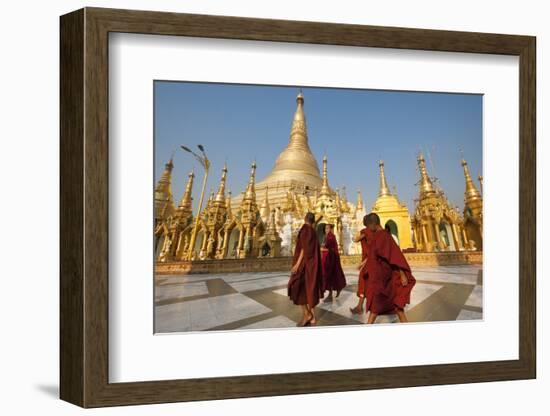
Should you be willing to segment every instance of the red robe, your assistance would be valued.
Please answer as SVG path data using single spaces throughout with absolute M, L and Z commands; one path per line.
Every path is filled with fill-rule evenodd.
M 298 233 L 297 242 L 294 254 L 293 263 L 293 267 L 296 263 L 302 250 L 304 251 L 302 262 L 297 272 L 291 274 L 287 287 L 288 297 L 297 305 L 308 305 L 312 307 L 316 306 L 323 295 L 322 265 L 321 260 L 320 247 L 317 234 L 311 225 L 304 224 Z
M 402 309 L 410 302 L 410 294 L 416 282 L 411 272 L 410 267 L 398 245 L 395 242 L 391 234 L 384 230 L 380 229 L 374 233 L 369 246 L 367 262 L 366 266 L 367 272 L 367 281 L 366 294 L 367 302 L 366 309 L 371 311 L 376 314 L 381 314 L 394 313 L 396 307 Z M 403 270 L 407 278 L 408 282 L 405 287 L 401 283 L 399 270 Z
M 323 292 L 327 290 L 335 290 L 338 292 L 342 290 L 346 285 L 346 279 L 341 264 L 338 248 L 338 244 L 335 236 L 331 231 L 326 235 L 324 247 L 328 250 L 321 252 L 322 256 L 323 276 Z
M 361 230 L 361 240 L 360 240 L 362 252 L 362 262 L 367 258 L 368 254 L 369 246 L 374 234 L 370 229 L 366 228 Z M 357 297 L 366 297 L 366 289 L 367 269 L 365 264 L 359 271 L 358 282 Z

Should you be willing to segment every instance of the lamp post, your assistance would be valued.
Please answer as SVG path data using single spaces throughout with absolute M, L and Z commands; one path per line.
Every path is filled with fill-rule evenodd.
M 187 257 L 188 261 L 192 260 L 193 251 L 196 240 L 198 229 L 199 220 L 202 208 L 203 201 L 204 195 L 210 164 L 210 162 L 207 157 L 204 150 L 203 146 L 199 144 L 197 147 L 200 149 L 201 155 L 198 154 L 193 151 L 185 146 L 181 145 L 181 148 L 194 156 L 204 169 L 205 173 L 202 186 L 201 194 L 199 202 L 197 214 L 191 236 Z

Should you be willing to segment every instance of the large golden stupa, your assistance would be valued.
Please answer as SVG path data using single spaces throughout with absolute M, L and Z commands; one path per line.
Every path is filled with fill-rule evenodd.
M 305 195 L 313 195 L 321 190 L 323 182 L 317 161 L 310 148 L 308 142 L 307 125 L 304 110 L 304 95 L 300 92 L 296 98 L 297 106 L 293 119 L 288 144 L 278 157 L 272 170 L 265 178 L 255 184 L 256 191 L 263 196 L 268 188 L 269 196 L 268 200 L 271 207 L 282 207 L 287 201 L 287 191 L 295 191 Z M 243 194 L 233 198 L 232 202 L 234 206 L 239 206 Z

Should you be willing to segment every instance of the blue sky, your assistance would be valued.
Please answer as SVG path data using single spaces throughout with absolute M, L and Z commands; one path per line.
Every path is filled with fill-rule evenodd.
M 464 179 L 460 163 L 462 150 L 478 187 L 477 177 L 482 171 L 482 95 L 317 88 L 303 88 L 310 148 L 321 166 L 323 154 L 328 155 L 329 183 L 333 189 L 346 186 L 348 200 L 355 202 L 357 189 L 361 190 L 367 209 L 371 208 L 377 196 L 379 180 L 378 160 L 383 159 L 390 188 L 396 187 L 398 196 L 412 210 L 419 190 L 415 185 L 419 178 L 416 156 L 420 149 L 425 153 L 429 175 L 435 176 L 451 202 L 463 209 Z M 164 170 L 164 165 L 175 149 L 172 187 L 176 205 L 184 192 L 188 172 L 194 167 L 197 175 L 194 190 L 194 203 L 198 202 L 203 170 L 191 155 L 180 150 L 180 143 L 195 149 L 197 144 L 203 144 L 212 163 L 207 189 L 217 189 L 224 161 L 228 166 L 228 188 L 235 195 L 243 191 L 247 183 L 251 161 L 256 160 L 258 181 L 271 171 L 277 157 L 287 144 L 299 87 L 290 87 L 156 81 L 155 86 L 155 165 L 155 184 Z

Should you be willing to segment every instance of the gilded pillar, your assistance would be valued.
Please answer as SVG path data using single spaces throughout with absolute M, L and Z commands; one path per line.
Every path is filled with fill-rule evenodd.
M 465 228 L 463 226 L 461 229 L 464 242 L 464 246 L 465 248 L 469 248 L 469 243 Z
M 224 231 L 223 244 L 221 250 L 222 250 L 222 254 L 221 258 L 225 258 L 227 257 L 228 247 L 228 243 L 231 235 L 231 231 L 227 228 L 225 228 Z
M 422 229 L 422 239 L 423 239 L 422 243 L 422 247 L 424 251 L 428 251 L 429 250 L 428 245 L 428 241 L 427 228 L 425 223 L 424 223 L 421 225 Z
M 455 250 L 458 251 L 462 248 L 462 246 L 459 239 L 457 231 L 456 224 L 452 223 L 451 226 L 453 237 L 454 242 L 455 246 Z
M 437 248 L 440 249 L 442 248 L 441 239 L 439 228 L 439 223 L 434 222 L 433 225 L 433 229 L 435 233 L 435 239 L 437 244 Z
M 239 237 L 237 249 L 237 254 L 236 252 L 237 257 L 240 257 L 240 253 L 242 252 L 243 248 L 244 235 L 244 231 L 245 230 L 241 229 L 239 231 Z

